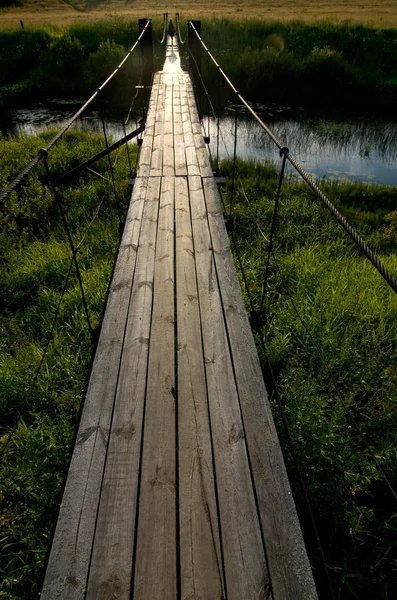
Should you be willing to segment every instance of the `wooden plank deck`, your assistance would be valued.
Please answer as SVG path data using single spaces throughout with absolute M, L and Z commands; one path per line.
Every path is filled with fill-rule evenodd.
M 155 75 L 137 179 L 134 187 L 107 306 L 43 586 L 41 599 L 140 600 L 266 600 L 309 600 L 317 598 L 302 537 L 223 220 L 218 193 L 202 135 L 190 77 L 181 70 L 176 43 L 168 45 L 164 69 Z

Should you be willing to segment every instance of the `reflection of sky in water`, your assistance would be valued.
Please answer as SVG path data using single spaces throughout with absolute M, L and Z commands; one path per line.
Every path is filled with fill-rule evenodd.
M 321 178 L 339 179 L 344 178 L 368 182 L 372 181 L 389 184 L 397 184 L 397 124 L 381 122 L 373 123 L 360 122 L 335 125 L 333 121 L 321 121 L 320 126 L 306 120 L 279 119 L 273 118 L 266 122 L 279 141 L 289 147 L 291 153 L 309 173 Z M 53 108 L 38 107 L 31 109 L 17 109 L 9 112 L 0 119 L 0 130 L 7 134 L 16 135 L 30 135 L 52 128 L 60 128 L 73 114 L 76 107 L 72 104 Z M 240 114 L 238 122 L 237 151 L 238 156 L 245 159 L 257 161 L 270 160 L 276 162 L 280 162 L 277 149 L 255 120 Z M 227 115 L 221 118 L 219 149 L 221 159 L 233 156 L 234 136 L 234 115 Z M 102 134 L 102 124 L 98 112 L 87 113 L 73 126 L 86 131 L 96 131 Z M 106 121 L 107 132 L 115 141 L 124 135 L 122 121 L 109 118 Z M 216 134 L 217 128 L 214 120 L 210 118 L 211 152 L 215 158 L 217 145 Z M 136 121 L 131 121 L 127 128 L 127 133 L 136 128 Z M 208 129 L 208 120 L 206 116 L 203 122 L 205 131 Z M 135 139 L 129 143 L 136 143 Z
M 33 135 L 51 129 L 57 129 L 61 127 L 72 117 L 79 106 L 75 106 L 72 103 L 70 109 L 62 104 L 62 108 L 50 108 L 38 107 L 31 109 L 17 109 L 9 111 L 6 119 L 0 118 L 0 130 L 7 135 Z M 102 122 L 98 111 L 89 113 L 88 111 L 72 125 L 71 129 L 78 129 L 84 131 L 93 131 L 103 135 Z M 111 136 L 115 142 L 124 135 L 124 130 L 122 120 L 105 119 L 107 134 Z M 128 133 L 138 127 L 137 122 L 133 118 L 126 128 Z M 135 138 L 129 143 L 136 143 Z
M 268 124 L 272 132 L 281 142 L 289 147 L 291 153 L 306 171 L 318 177 L 337 179 L 345 178 L 368 182 L 372 181 L 390 184 L 397 184 L 397 126 L 389 123 L 370 125 L 361 124 L 353 134 L 341 138 L 329 136 L 311 131 L 309 122 L 286 120 L 279 120 Z M 279 163 L 278 150 L 259 125 L 251 119 L 238 117 L 237 153 L 239 157 L 249 160 L 259 161 L 270 160 Z M 222 118 L 219 151 L 220 158 L 232 157 L 233 151 L 235 122 L 233 117 Z M 216 156 L 217 142 L 216 138 L 217 130 L 215 121 L 210 120 L 211 146 L 212 155 Z M 204 119 L 204 128 L 208 130 L 208 119 Z

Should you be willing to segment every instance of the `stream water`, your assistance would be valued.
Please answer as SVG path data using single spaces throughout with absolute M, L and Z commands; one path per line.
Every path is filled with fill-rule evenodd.
M 346 179 L 354 181 L 374 182 L 392 185 L 397 183 L 397 123 L 386 121 L 362 121 L 299 118 L 288 115 L 288 111 L 273 112 L 271 108 L 262 107 L 261 116 L 279 140 L 287 146 L 306 171 L 318 178 L 339 179 Z M 73 115 L 77 107 L 75 103 L 56 103 L 48 105 L 29 108 L 20 108 L 8 111 L 0 116 L 0 131 L 7 136 L 19 136 L 35 134 L 47 129 L 59 128 Z M 244 159 L 257 161 L 270 160 L 276 162 L 280 161 L 276 147 L 254 119 L 243 111 L 238 115 L 237 155 Z M 210 150 L 215 158 L 219 149 L 219 159 L 233 157 L 235 122 L 234 113 L 226 111 L 220 120 L 219 147 L 217 142 L 217 122 L 204 116 L 203 123 L 203 132 L 210 132 Z M 102 132 L 102 123 L 98 112 L 88 112 L 73 126 L 83 130 Z M 114 141 L 123 136 L 122 120 L 116 115 L 108 115 L 106 119 L 107 129 Z M 129 132 L 136 126 L 133 121 L 128 127 Z

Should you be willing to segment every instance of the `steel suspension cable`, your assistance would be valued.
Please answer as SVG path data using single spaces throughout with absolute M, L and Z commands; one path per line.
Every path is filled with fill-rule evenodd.
M 233 206 L 235 191 L 236 167 L 237 155 L 237 140 L 238 118 L 238 109 L 237 98 L 235 105 L 234 126 L 234 140 L 233 157 L 232 180 L 230 200 L 229 211 L 229 220 L 233 219 L 232 218 L 232 214 Z
M 378 258 L 358 233 L 347 221 L 307 173 L 296 160 L 289 152 L 285 154 L 286 158 L 309 186 L 324 205 L 352 239 L 366 257 L 378 271 L 392 289 L 397 293 L 397 280 L 393 275 Z M 281 151 L 284 146 L 277 138 L 242 96 L 225 73 L 209 50 L 196 29 L 192 21 L 189 22 L 201 44 L 225 80 L 237 97 L 259 124 L 278 148 Z
M 29 173 L 41 160 L 47 156 L 48 152 L 71 126 L 77 119 L 108 84 L 114 76 L 119 71 L 135 49 L 149 25 L 149 20 L 134 44 L 117 67 L 109 76 L 96 90 L 91 96 L 83 105 L 60 130 L 50 141 L 44 148 L 39 150 L 36 156 L 31 161 L 0 194 L 0 202 L 6 200 L 9 196 Z
M 167 27 L 168 13 L 163 13 L 163 32 L 162 39 L 160 40 L 158 40 L 161 45 L 164 41 L 165 40 Z
M 185 40 L 182 40 L 180 29 L 180 26 L 179 13 L 176 13 L 176 14 L 177 34 L 179 43 L 184 44 L 186 41 L 186 37 Z

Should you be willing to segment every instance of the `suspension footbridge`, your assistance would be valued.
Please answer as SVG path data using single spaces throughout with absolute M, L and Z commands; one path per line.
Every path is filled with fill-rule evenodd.
M 264 300 L 278 203 L 287 160 L 392 288 L 397 291 L 394 277 L 239 93 L 201 39 L 199 22 L 189 21 L 189 47 L 193 79 L 182 69 L 177 38 L 166 37 L 166 14 L 163 38 L 166 42 L 165 63 L 152 79 L 153 58 L 148 51 L 150 21 L 140 20 L 140 36 L 116 69 L 60 131 L 0 194 L 0 201 L 6 201 L 39 163 L 44 162 L 49 185 L 62 217 L 72 255 L 64 290 L 74 263 L 89 327 L 92 331 L 77 254 L 78 246 L 73 239 L 56 185 L 82 169 L 105 179 L 89 167 L 124 144 L 138 135 L 141 148 L 125 223 L 53 538 L 40 598 L 47 600 L 149 599 L 310 600 L 317 596 L 252 333 L 253 323 L 266 358 L 262 333 Z M 200 44 L 236 98 L 235 138 L 239 103 L 255 118 L 277 147 L 282 161 L 270 233 L 261 306 L 254 305 L 241 267 L 250 311 L 248 315 L 229 243 L 233 239 L 232 200 L 228 220 L 224 218 L 218 186 L 220 182 L 213 172 L 194 94 L 203 82 L 200 71 Z M 138 87 L 151 92 L 147 115 L 135 130 L 109 146 L 104 125 L 106 149 L 54 180 L 47 159 L 52 147 L 120 70 L 140 41 L 145 72 Z M 334 598 L 325 558 L 293 444 L 289 441 L 331 593 Z M 364 438 L 360 436 L 395 500 L 397 496 L 384 470 Z M 56 322 L 57 312 L 33 383 L 37 380 Z M 3 447 L 2 456 L 19 423 L 17 419 Z M 234 144 L 233 190 L 236 163 L 236 143 Z M 281 402 L 280 412 L 289 435 Z M 29 394 L 18 415 L 21 419 Z
M 41 597 L 50 600 L 58 598 L 127 599 L 201 598 L 205 599 L 316 598 L 314 586 L 252 335 L 225 228 L 218 191 L 203 138 L 190 76 L 181 69 L 177 42 L 169 38 L 163 70 L 154 75 L 140 161 L 63 498 Z

